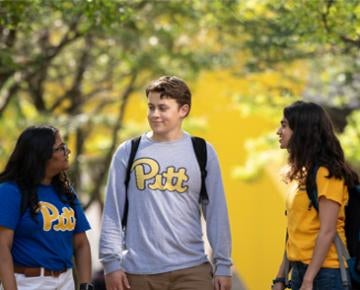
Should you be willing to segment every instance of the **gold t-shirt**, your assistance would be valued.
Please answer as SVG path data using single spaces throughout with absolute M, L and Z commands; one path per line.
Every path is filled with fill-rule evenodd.
M 287 252 L 289 261 L 299 261 L 308 264 L 311 262 L 313 251 L 320 227 L 320 222 L 318 214 L 316 210 L 312 205 L 310 208 L 310 202 L 305 188 L 300 188 L 296 187 L 290 191 L 286 201 L 286 205 L 288 221 L 288 229 Z M 344 208 L 348 199 L 348 192 L 343 180 L 334 178 L 327 178 L 329 171 L 324 167 L 320 167 L 317 173 L 316 179 L 318 192 L 318 197 L 323 196 L 328 199 L 338 203 L 340 206 L 339 215 L 337 221 L 337 231 L 342 239 L 345 243 L 344 221 L 345 217 Z M 322 266 L 322 267 L 333 268 L 339 268 L 339 263 L 335 245 L 333 242 Z

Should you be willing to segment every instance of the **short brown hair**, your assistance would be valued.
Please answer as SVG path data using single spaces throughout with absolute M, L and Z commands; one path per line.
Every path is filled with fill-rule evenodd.
M 170 98 L 175 99 L 177 103 L 181 106 L 185 105 L 185 104 L 189 105 L 189 109 L 191 106 L 191 93 L 189 88 L 185 82 L 179 78 L 175 76 L 163 76 L 158 79 L 153 81 L 147 86 L 146 90 L 146 94 L 147 98 L 150 92 L 156 92 L 160 93 L 160 98 L 166 97 Z

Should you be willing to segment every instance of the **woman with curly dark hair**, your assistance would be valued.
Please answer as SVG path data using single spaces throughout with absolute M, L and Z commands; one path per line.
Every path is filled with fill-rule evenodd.
M 287 221 L 287 232 L 286 255 L 292 266 L 291 288 L 305 290 L 331 290 L 343 289 L 341 277 L 339 260 L 334 241 L 337 232 L 341 240 L 345 243 L 345 232 L 344 228 L 345 212 L 344 208 L 349 198 L 348 189 L 358 183 L 358 176 L 345 161 L 344 154 L 339 141 L 335 134 L 331 120 L 325 110 L 319 105 L 309 102 L 298 101 L 284 109 L 280 127 L 277 132 L 280 138 L 280 148 L 287 149 L 289 154 L 288 161 L 289 168 L 285 177 L 286 181 L 294 185 L 287 197 L 286 203 Z M 284 289 L 285 265 L 286 257 L 285 257 L 273 282 L 273 289 Z M 318 210 L 313 206 L 309 199 L 306 189 L 316 186 L 318 194 Z M 314 178 L 311 178 L 312 172 L 318 168 L 314 174 Z
M 90 227 L 79 202 L 65 172 L 69 167 L 68 157 L 70 152 L 56 128 L 49 126 L 33 126 L 28 128 L 21 134 L 0 178 L 0 279 L 5 290 L 30 290 L 34 289 L 48 290 L 52 289 L 66 290 L 75 289 L 72 273 L 72 260 L 74 255 L 79 282 L 85 290 L 91 280 L 91 258 L 89 242 L 85 233 Z

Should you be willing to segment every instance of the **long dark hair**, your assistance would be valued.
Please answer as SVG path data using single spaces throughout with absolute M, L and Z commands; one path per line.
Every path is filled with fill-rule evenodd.
M 0 175 L 0 182 L 4 182 L 8 181 L 16 183 L 21 191 L 22 197 L 21 212 L 25 211 L 26 208 L 30 207 L 32 216 L 35 216 L 38 209 L 37 187 L 40 185 L 45 175 L 47 161 L 52 157 L 53 152 L 53 148 L 58 130 L 51 126 L 33 126 L 29 127 L 22 132 L 18 139 L 14 149 L 6 165 L 4 170 Z M 53 177 L 51 182 L 60 198 L 65 202 L 73 206 L 75 196 L 67 176 L 64 171 Z
M 307 176 L 315 166 L 323 166 L 327 168 L 329 172 L 329 177 L 334 177 L 338 179 L 344 178 L 345 184 L 350 188 L 359 182 L 358 176 L 345 161 L 343 150 L 338 139 L 335 134 L 332 122 L 328 114 L 320 105 L 311 102 L 297 101 L 289 106 L 284 108 L 283 115 L 287 120 L 290 128 L 293 132 L 288 145 L 290 170 L 287 176 L 290 181 L 295 180 L 304 185 L 307 181 Z

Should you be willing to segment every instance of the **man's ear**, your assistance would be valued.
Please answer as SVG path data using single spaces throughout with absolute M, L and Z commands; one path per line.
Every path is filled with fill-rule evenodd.
M 180 113 L 182 118 L 184 118 L 188 115 L 190 110 L 190 106 L 187 104 L 182 105 L 179 109 Z

